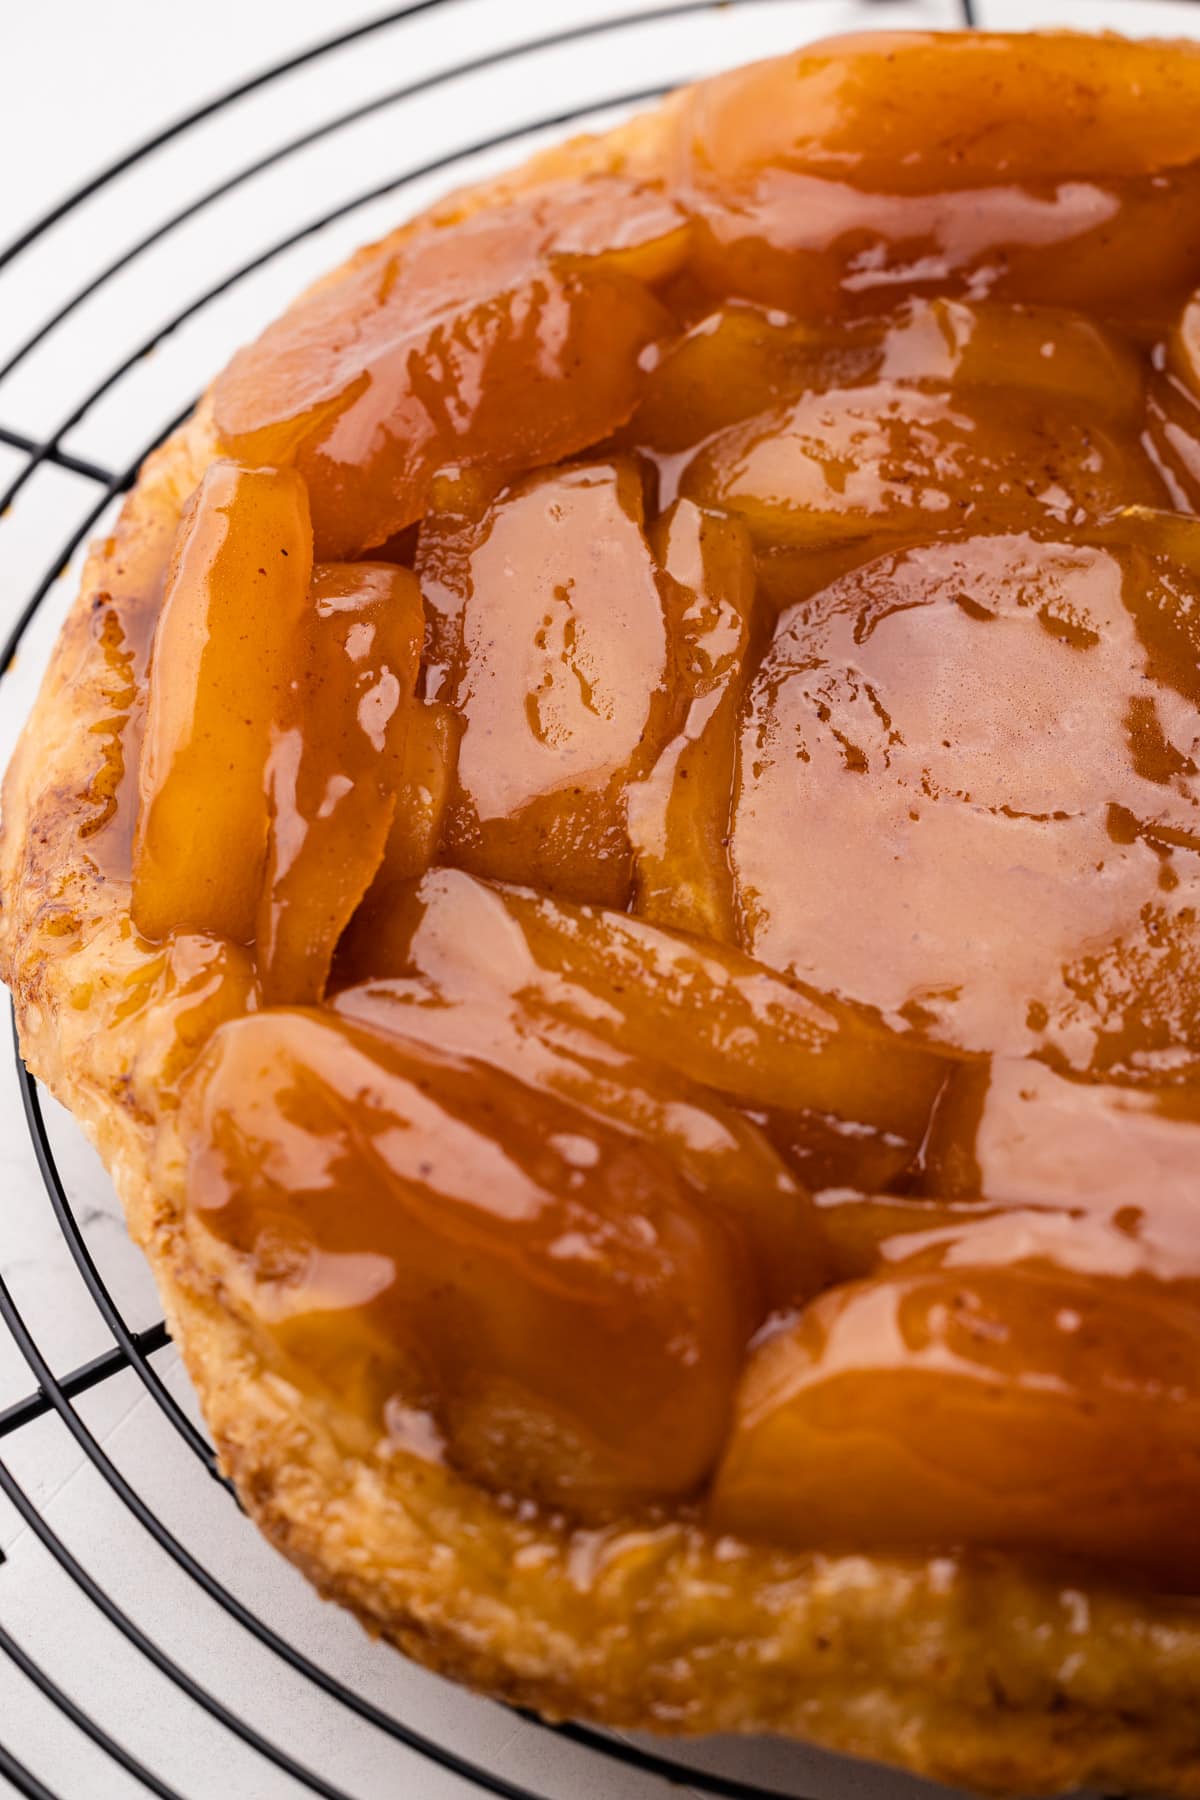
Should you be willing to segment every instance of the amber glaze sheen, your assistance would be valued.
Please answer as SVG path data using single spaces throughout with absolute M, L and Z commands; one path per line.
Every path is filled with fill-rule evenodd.
M 165 949 L 139 994 L 180 1032 L 168 1078 L 189 1130 L 189 1246 L 290 1380 L 337 1399 L 361 1440 L 443 1457 L 501 1495 L 589 1521 L 682 1505 L 720 1530 L 806 1547 L 999 1550 L 1178 1589 L 1200 1588 L 1200 1078 L 1200 69 L 1200 51 L 1110 39 L 971 36 L 836 41 L 705 84 L 674 107 L 659 163 L 576 180 L 572 154 L 479 213 L 463 200 L 356 258 L 235 359 L 213 395 L 223 448 L 180 527 L 152 653 L 133 872 L 133 917 Z M 90 829 L 124 831 L 115 751 L 99 777 Z M 115 632 L 114 687 L 139 690 L 140 663 Z

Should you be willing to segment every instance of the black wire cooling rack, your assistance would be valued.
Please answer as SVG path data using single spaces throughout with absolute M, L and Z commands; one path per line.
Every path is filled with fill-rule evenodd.
M 337 106 L 345 58 L 367 49 L 372 73 L 363 95 L 303 130 L 265 138 L 259 154 L 204 184 L 147 230 L 113 234 L 121 247 L 22 334 L 11 352 L 0 341 L 0 451 L 20 465 L 0 496 L 0 521 L 52 470 L 72 478 L 71 501 L 51 505 L 43 531 L 45 575 L 31 586 L 0 659 L 8 672 L 84 541 L 132 482 L 143 457 L 188 413 L 194 397 L 174 371 L 149 383 L 154 430 L 113 468 L 92 454 L 86 428 L 99 410 L 135 389 L 146 413 L 146 361 L 268 269 L 312 241 L 310 275 L 351 247 L 352 237 L 325 239 L 339 227 L 360 238 L 376 204 L 391 199 L 395 219 L 417 204 L 428 184 L 464 179 L 506 147 L 512 159 L 557 127 L 600 121 L 708 68 L 800 40 L 818 30 L 855 25 L 884 10 L 885 0 L 851 0 L 839 9 L 809 0 L 683 0 L 651 7 L 611 0 L 599 16 L 574 17 L 565 5 L 552 32 L 522 37 L 527 7 L 491 0 L 489 41 L 480 47 L 471 0 L 416 0 L 244 79 L 95 173 L 0 252 L 0 282 L 19 274 L 91 208 L 105 205 L 127 185 L 250 103 L 272 97 L 319 67 Z M 244 1601 L 167 1521 L 157 1497 L 125 1471 L 79 1403 L 96 1389 L 131 1374 L 170 1429 L 172 1454 L 189 1464 L 171 1478 L 226 1486 L 204 1432 L 160 1371 L 170 1340 L 163 1322 L 135 1328 L 94 1253 L 87 1212 L 73 1196 L 37 1085 L 21 1063 L 14 1042 L 15 1078 L 45 1201 L 82 1284 L 64 1304 L 91 1305 L 109 1347 L 64 1373 L 16 1296 L 17 1281 L 0 1277 L 0 1317 L 29 1374 L 30 1390 L 0 1410 L 0 1492 L 83 1606 L 102 1617 L 118 1638 L 211 1722 L 212 1760 L 169 1783 L 129 1746 L 142 1715 L 115 1728 L 9 1629 L 0 1565 L 0 1653 L 63 1723 L 89 1740 L 118 1792 L 194 1800 L 225 1792 L 221 1745 L 237 1740 L 260 1764 L 254 1794 L 314 1793 L 335 1800 L 354 1797 L 298 1749 L 296 1733 L 262 1724 L 258 1690 L 242 1692 L 237 1705 L 190 1669 L 177 1633 L 170 1649 L 94 1571 L 97 1555 L 81 1555 L 51 1521 L 34 1478 L 18 1479 L 10 1452 L 39 1421 L 54 1420 L 123 1514 L 121 1543 L 135 1559 L 152 1543 L 184 1581 L 298 1681 L 296 1706 L 311 1692 L 334 1707 L 332 1732 L 364 1725 L 422 1760 L 387 1790 L 425 1798 L 421 1762 L 461 1779 L 461 1790 L 516 1800 L 554 1800 L 602 1794 L 649 1800 L 671 1784 L 725 1800 L 777 1800 L 788 1789 L 764 1786 L 577 1725 L 543 1726 L 571 1751 L 548 1785 L 530 1786 L 453 1747 L 454 1730 L 417 1730 L 364 1684 L 354 1686 Z M 8 388 L 166 249 L 298 159 L 337 148 L 371 120 L 395 127 L 385 178 L 349 192 L 311 218 L 293 189 L 290 215 L 269 209 L 266 235 L 238 265 L 208 281 L 110 366 L 99 348 L 74 401 L 54 429 L 32 433 L 4 423 Z M 540 58 L 548 77 L 524 87 L 572 96 L 535 117 L 509 117 L 474 135 L 487 110 L 476 105 L 470 84 L 488 81 L 501 96 Z M 16 1752 L 12 1707 L 0 1720 L 0 1776 L 32 1800 L 64 1800 Z M 463 30 L 449 35 L 466 52 L 425 67 L 411 50 L 433 13 L 462 14 Z M 405 126 L 423 106 L 462 125 L 462 140 L 414 158 Z M 558 83 L 563 71 L 601 65 L 600 48 L 620 50 L 603 65 L 636 70 L 644 82 L 607 91 Z M 207 374 L 302 281 L 296 276 L 225 337 L 198 371 Z M 929 22 L 975 24 L 972 0 L 931 0 Z M 5 1264 L 6 1211 L 0 1214 L 0 1266 Z

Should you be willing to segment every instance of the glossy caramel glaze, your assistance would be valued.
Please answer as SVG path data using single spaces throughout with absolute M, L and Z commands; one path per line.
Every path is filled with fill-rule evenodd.
M 157 573 L 106 625 L 115 694 L 136 725 L 106 748 L 87 817 L 98 863 L 132 880 L 132 918 L 158 958 L 127 998 L 177 1034 L 161 1083 L 186 1136 L 187 1251 L 284 1379 L 345 1408 L 363 1445 L 399 1446 L 572 1524 L 685 1517 L 702 1529 L 804 1550 L 996 1551 L 1145 1588 L 1200 1591 L 1200 923 L 1200 54 L 1106 39 L 907 36 L 825 45 L 703 85 L 678 103 L 656 168 L 549 178 L 477 215 L 443 212 L 360 256 L 236 358 L 212 397 L 220 446 Z

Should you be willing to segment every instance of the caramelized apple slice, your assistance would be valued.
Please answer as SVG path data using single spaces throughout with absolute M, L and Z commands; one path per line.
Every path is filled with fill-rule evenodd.
M 537 1094 L 499 1070 L 297 1010 L 247 1017 L 220 1032 L 196 1073 L 188 1101 L 187 1223 L 193 1253 L 284 1358 L 290 1377 L 331 1391 L 372 1439 L 412 1408 L 427 1408 L 445 1433 L 449 1458 L 479 1481 L 589 1514 L 689 1493 L 702 1482 L 719 1450 L 750 1317 L 748 1279 L 734 1239 L 660 1154 L 547 1093 Z
M 1195 1229 L 1196 1182 L 1187 1193 L 1181 1180 L 1161 1197 L 1146 1183 L 1137 1201 L 1114 1204 L 1102 1186 L 1070 1196 L 1048 1194 L 1020 1205 L 977 1197 L 956 1199 L 873 1196 L 842 1187 L 816 1197 L 825 1263 L 840 1281 L 891 1271 L 909 1273 L 1027 1268 L 1133 1284 L 1147 1293 L 1158 1292 L 1193 1307 L 1200 1301 L 1200 1246 Z M 1195 1126 L 1181 1128 L 1180 1137 L 1195 1144 Z
M 712 1518 L 718 1529 L 813 1549 L 880 1547 L 931 1550 L 976 1546 L 1098 1561 L 1187 1591 L 1200 1587 L 1200 1545 L 1195 1528 L 1200 1490 L 1200 1318 L 1193 1307 L 1124 1283 L 1014 1270 L 896 1276 L 833 1289 L 752 1353 L 738 1398 L 736 1424 L 712 1494 Z
M 231 362 L 214 391 L 217 430 L 257 455 L 283 456 L 366 383 L 378 364 L 437 323 L 469 316 L 471 309 L 505 294 L 558 259 L 596 273 L 619 273 L 649 280 L 673 273 L 686 251 L 686 224 L 680 208 L 659 190 L 615 178 L 540 187 L 497 207 L 471 212 L 459 195 L 442 202 L 429 222 L 401 228 L 379 243 L 361 248 L 344 268 L 316 285 Z
M 472 559 L 487 532 L 486 517 L 504 483 L 491 471 L 453 467 L 434 476 L 429 513 L 419 525 L 414 563 L 426 611 L 426 632 L 423 662 L 424 697 L 435 702 L 449 698 L 462 662 L 464 614 L 472 591 Z
M 555 1020 L 583 1027 L 623 1054 L 668 1064 L 687 1078 L 750 1108 L 803 1114 L 811 1109 L 893 1133 L 912 1148 L 922 1137 L 948 1065 L 941 1055 L 867 1024 L 853 1011 L 817 997 L 735 950 L 675 934 L 624 914 L 542 898 L 526 890 L 491 887 L 455 870 L 432 870 L 405 899 L 350 930 L 339 976 L 342 982 L 417 975 L 445 998 L 469 1000 L 481 979 L 499 983 L 519 1000 L 542 1030 Z
M 1183 970 L 1195 964 L 1200 853 L 1194 822 L 1200 793 L 1189 752 L 1200 736 L 1195 583 L 1178 568 L 1138 551 L 1001 536 L 945 542 L 876 559 L 784 615 L 745 706 L 731 848 L 747 948 L 765 962 L 964 1048 L 1022 1054 L 1047 1042 L 1072 1066 L 1091 1066 L 1094 1057 L 1184 1044 Z
M 680 490 L 699 502 L 740 515 L 758 541 L 800 545 L 873 533 L 938 529 L 988 518 L 1076 523 L 1082 515 L 1102 516 L 1131 500 L 1153 505 L 1164 497 L 1152 471 L 1135 450 L 1125 451 L 1081 409 L 1049 407 L 1041 394 L 979 388 L 946 396 L 882 382 L 870 387 L 805 395 L 718 436 L 703 448 L 684 472 Z
M 670 317 L 641 286 L 618 275 L 569 270 L 535 275 L 513 292 L 484 300 L 472 311 L 408 336 L 398 350 L 373 367 L 369 384 L 352 404 L 298 447 L 297 464 L 313 492 L 316 541 L 325 555 L 354 555 L 423 516 L 434 471 L 448 462 L 481 463 L 509 473 L 558 461 L 603 438 L 632 411 L 641 382 L 640 358 L 648 346 L 671 329 Z
M 677 274 L 685 263 L 691 231 L 686 213 L 660 179 L 656 156 L 652 175 L 634 173 L 626 160 L 623 170 L 595 170 L 594 137 L 584 134 L 515 169 L 489 189 L 488 203 L 481 206 L 478 188 L 460 189 L 434 205 L 426 223 L 400 229 L 380 244 L 359 252 L 354 263 L 381 262 L 403 251 L 422 276 L 424 287 L 446 282 L 448 271 L 459 270 L 458 280 L 520 268 L 537 259 L 617 270 L 653 287 Z M 443 235 L 447 227 L 454 228 L 454 238 Z
M 87 602 L 64 625 L 64 657 L 48 679 L 58 685 L 79 679 L 74 650 L 87 655 L 97 712 L 86 741 L 62 742 L 57 750 L 72 759 L 73 807 L 57 811 L 55 831 L 36 833 L 36 850 L 27 842 L 25 881 L 36 880 L 39 866 L 63 871 L 79 846 L 86 846 L 86 859 L 107 879 L 129 883 L 137 818 L 140 749 L 143 736 L 151 650 L 182 515 L 203 473 L 203 428 L 185 442 L 177 436 L 146 457 L 137 482 L 107 534 L 91 543 L 87 571 Z M 43 739 L 27 732 L 16 747 L 6 780 L 12 793 L 22 788 L 36 766 L 43 786 L 52 776 Z M 10 831 L 17 836 L 10 803 Z
M 895 1264 L 940 1267 L 947 1258 L 955 1265 L 957 1251 L 979 1227 L 995 1220 L 1018 1235 L 1029 1222 L 1029 1212 L 986 1203 L 978 1197 L 951 1199 L 904 1196 L 839 1187 L 820 1193 L 814 1201 L 828 1260 L 839 1284 L 890 1271 Z M 1066 1212 L 1045 1208 L 1036 1215 L 1038 1223 L 1052 1216 L 1071 1231 L 1077 1222 Z M 1023 1260 L 1028 1248 L 1028 1239 L 1015 1243 L 1010 1234 L 1008 1248 L 1017 1252 L 1009 1262 Z
M 339 1015 L 435 1049 L 491 1065 L 540 1091 L 552 1093 L 651 1145 L 681 1171 L 742 1244 L 755 1276 L 757 1313 L 810 1296 L 824 1286 L 828 1265 L 812 1204 L 754 1124 L 663 1062 L 626 1054 L 572 1021 L 536 1017 L 513 993 L 502 968 L 485 968 L 476 963 L 469 967 L 454 999 L 447 999 L 432 980 L 377 981 L 340 990 L 333 1004 Z
M 1093 1211 L 1133 1209 L 1144 1226 L 1171 1211 L 1186 1219 L 1200 1209 L 1200 1089 L 1185 1085 L 1156 1088 L 1134 1088 L 1067 1079 L 1038 1062 L 999 1058 L 955 1069 L 941 1097 L 926 1149 L 926 1191 L 951 1197 L 981 1194 L 1015 1204 L 1073 1204 Z
M 755 588 L 753 558 L 748 535 L 740 523 L 705 512 L 682 500 L 656 526 L 655 547 L 667 580 L 667 609 L 674 667 L 674 704 L 680 728 L 645 779 L 628 788 L 629 833 L 635 856 L 636 911 L 655 922 L 729 943 L 736 940 L 727 846 L 732 789 L 735 720 L 744 686 Z
M 485 876 L 524 880 L 564 894 L 621 904 L 628 892 L 632 862 L 624 812 L 627 786 L 649 763 L 666 722 L 667 642 L 662 602 L 644 533 L 641 483 L 629 464 L 599 464 L 534 476 L 503 497 L 473 529 L 466 547 L 460 658 L 447 695 L 464 724 L 446 833 L 446 857 Z
M 638 361 L 648 344 L 672 330 L 671 317 L 635 279 L 586 252 L 597 243 L 585 227 L 554 240 L 561 213 L 541 218 L 532 202 L 469 222 L 456 231 L 427 230 L 363 256 L 341 277 L 316 289 L 233 361 L 215 387 L 215 419 L 223 440 L 244 455 L 296 461 L 310 488 L 318 555 L 332 559 L 358 555 L 423 516 L 435 471 L 447 464 L 487 465 L 509 473 L 558 460 L 604 437 L 631 413 L 642 379 Z M 578 241 L 585 257 L 550 264 L 548 243 L 565 252 Z M 627 259 L 638 248 L 636 240 L 616 246 Z M 648 241 L 658 241 L 662 207 Z M 679 231 L 677 214 L 666 230 Z
M 882 338 L 879 377 L 905 384 L 946 383 L 956 387 L 1023 391 L 1050 401 L 1080 406 L 1114 426 L 1135 427 L 1144 401 L 1145 378 L 1140 356 L 1127 337 L 1079 311 L 1053 306 L 982 301 L 970 302 L 941 296 L 910 301 Z
M 423 630 L 422 600 L 413 574 L 391 564 L 318 564 L 297 652 L 298 677 L 276 712 L 268 777 L 271 823 L 266 873 L 258 913 L 257 950 L 267 1001 L 317 1001 L 322 995 L 337 940 L 382 863 L 398 804 L 397 781 L 411 711 Z
M 1196 225 L 1200 191 L 1200 161 L 1161 174 L 1103 184 L 1063 183 L 1055 192 L 1052 206 L 1044 208 L 1043 221 L 1075 213 L 1083 226 L 1071 236 L 1062 255 L 1034 230 L 1024 245 L 1015 241 L 1008 267 L 998 270 L 993 284 L 984 277 L 982 284 L 998 295 L 1055 306 L 1081 307 L 1103 317 L 1127 319 L 1136 332 L 1139 322 L 1168 315 L 1180 295 L 1200 279 L 1200 236 Z M 977 268 L 969 279 L 973 287 L 980 274 Z
M 400 730 L 398 756 L 393 765 L 394 801 L 391 823 L 373 881 L 358 906 L 351 925 L 351 936 L 360 940 L 375 929 L 377 920 L 388 917 L 396 904 L 401 904 L 410 884 L 436 861 L 442 840 L 454 772 L 461 726 L 458 717 L 445 704 L 411 701 L 406 708 Z M 341 978 L 335 966 L 333 978 L 336 986 Z
M 461 724 L 449 707 L 435 703 L 412 702 L 406 708 L 394 777 L 396 803 L 392 826 L 388 836 L 378 879 L 385 884 L 411 880 L 425 871 L 438 858 L 456 762 Z
M 884 379 L 905 385 L 1016 388 L 1084 406 L 1113 422 L 1134 426 L 1144 401 L 1144 379 L 1137 354 L 1126 341 L 1081 313 L 1043 307 L 980 303 L 938 297 L 913 300 L 888 319 L 809 321 L 789 319 L 745 305 L 730 306 L 705 318 L 667 352 L 648 376 L 641 401 L 624 434 L 631 442 L 669 455 L 697 445 L 720 430 L 809 392 L 864 385 Z
M 169 572 L 152 654 L 147 718 L 139 775 L 139 809 L 133 861 L 132 913 L 140 931 L 155 939 L 178 927 L 214 932 L 245 944 L 252 939 L 266 853 L 268 817 L 265 776 L 271 725 L 296 674 L 295 657 L 311 574 L 312 540 L 305 486 L 295 472 L 247 468 L 227 460 L 212 464 L 183 516 Z
M 839 322 L 798 320 L 745 305 L 730 305 L 706 316 L 666 352 L 647 376 L 644 391 L 623 436 L 638 446 L 669 456 L 690 449 L 732 424 L 764 412 L 802 392 L 859 383 L 877 378 L 881 357 L 880 331 L 874 322 L 867 329 Z
M 686 96 L 680 116 L 684 198 L 705 224 L 698 265 L 718 291 L 734 290 L 811 313 L 827 312 L 838 298 L 892 291 L 898 282 L 969 286 L 971 290 L 1105 308 L 1156 289 L 1166 294 L 1194 284 L 1200 251 L 1194 227 L 1200 135 L 1200 55 L 1167 45 L 1063 35 L 882 34 L 834 40 L 706 82 Z
M 1200 51 L 1193 46 L 1060 32 L 1027 35 L 878 33 L 828 38 L 794 53 L 732 71 L 689 91 L 686 126 L 696 170 L 718 187 L 739 191 L 767 169 L 788 168 L 895 194 L 977 187 L 1001 178 L 1014 184 L 1156 174 L 1200 159 Z

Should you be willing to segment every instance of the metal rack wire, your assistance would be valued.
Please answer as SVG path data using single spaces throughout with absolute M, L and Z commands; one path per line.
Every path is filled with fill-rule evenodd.
M 60 1374 L 8 1282 L 0 1277 L 0 1318 L 29 1371 L 30 1389 L 0 1411 L 0 1493 L 87 1605 L 221 1730 L 260 1758 L 267 1793 L 300 1792 L 353 1800 L 344 1789 L 190 1671 L 85 1565 L 51 1523 L 29 1483 L 17 1479 L 6 1453 L 10 1443 L 41 1418 L 53 1416 L 135 1526 L 199 1592 L 271 1657 L 345 1713 L 479 1791 L 511 1800 L 555 1800 L 414 1726 L 328 1669 L 248 1605 L 181 1540 L 106 1448 L 80 1408 L 82 1397 L 130 1371 L 200 1471 L 225 1487 L 211 1445 L 155 1366 L 171 1342 L 163 1322 L 134 1327 L 100 1268 L 56 1153 L 38 1087 L 16 1056 L 16 1079 L 46 1202 L 109 1343 L 99 1355 Z M 89 384 L 52 429 L 36 436 L 5 424 L 0 397 L 0 443 L 21 462 L 0 498 L 1 518 L 43 470 L 56 468 L 91 490 L 79 518 L 45 557 L 46 572 L 24 602 L 0 658 L 7 672 L 63 570 L 113 503 L 129 487 L 144 456 L 190 409 L 177 410 L 121 467 L 107 467 L 71 442 L 73 432 L 160 346 L 255 273 L 341 221 L 355 222 L 375 201 L 396 196 L 398 217 L 413 190 L 434 177 L 450 178 L 507 144 L 514 152 L 538 134 L 643 102 L 697 70 L 682 66 L 636 89 L 596 94 L 533 119 L 525 118 L 405 166 L 311 218 L 283 222 L 288 228 L 184 303 Z M 532 39 L 513 39 L 392 85 L 276 144 L 201 191 L 110 259 L 22 337 L 0 364 L 0 389 L 94 301 L 158 247 L 269 172 L 377 115 L 399 120 L 419 98 L 449 94 L 463 81 L 550 51 L 582 57 L 608 34 L 619 33 L 632 46 L 653 29 L 663 38 L 701 14 L 774 10 L 782 18 L 780 42 L 804 36 L 803 0 L 676 0 L 675 4 L 621 6 Z M 251 98 L 366 41 L 378 48 L 380 70 L 405 67 L 405 41 L 427 15 L 466 4 L 466 0 L 417 0 L 286 59 L 235 85 L 95 173 L 0 252 L 0 275 L 18 268 L 61 228 L 133 173 Z M 589 1759 L 561 1792 L 595 1793 L 604 1775 L 597 1758 L 621 1770 L 621 1794 L 662 1795 L 666 1782 L 726 1800 L 775 1800 L 782 1791 L 707 1770 L 663 1752 L 576 1725 L 544 1727 Z M 216 1791 L 204 1775 L 186 1791 L 168 1782 L 97 1718 L 6 1628 L 0 1568 L 0 1655 L 138 1791 L 170 1800 L 193 1800 Z M 62 1800 L 9 1747 L 0 1717 L 0 1777 L 34 1800 Z M 972 0 L 955 0 L 961 23 L 974 24 Z M 738 60 L 739 41 L 730 36 L 723 60 Z M 845 8 L 860 20 L 869 0 Z

